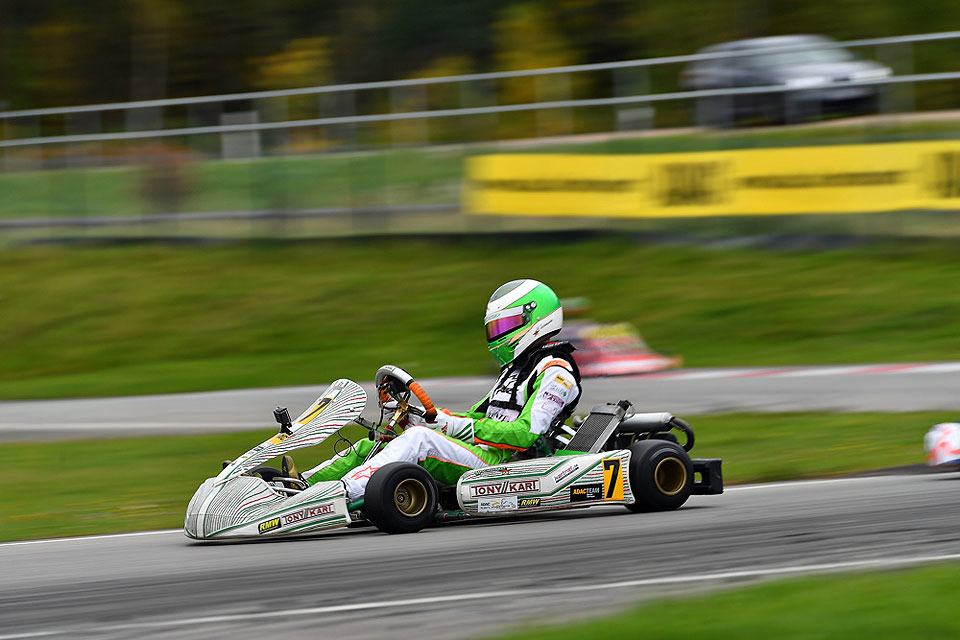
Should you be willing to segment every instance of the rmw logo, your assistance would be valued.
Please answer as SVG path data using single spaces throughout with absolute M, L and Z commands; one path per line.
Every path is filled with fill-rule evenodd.
M 471 496 L 475 497 L 540 491 L 540 483 L 538 479 L 533 480 L 521 481 L 506 481 L 494 483 L 475 485 L 470 487 Z

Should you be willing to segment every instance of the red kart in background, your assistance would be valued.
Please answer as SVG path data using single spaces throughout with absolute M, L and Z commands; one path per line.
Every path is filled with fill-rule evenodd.
M 575 298 L 562 301 L 567 322 L 557 339 L 571 342 L 577 349 L 576 358 L 581 374 L 586 377 L 626 375 L 653 372 L 682 366 L 682 356 L 660 354 L 650 349 L 635 326 L 629 323 L 596 323 L 583 316 L 589 311 L 589 301 L 584 298 Z

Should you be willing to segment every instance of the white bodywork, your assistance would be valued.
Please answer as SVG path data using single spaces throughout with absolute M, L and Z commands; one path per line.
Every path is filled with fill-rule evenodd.
M 288 433 L 280 433 L 250 450 L 225 467 L 218 476 L 206 480 L 195 493 L 187 508 L 184 530 L 188 537 L 200 539 L 216 539 L 299 533 L 341 526 L 351 523 L 342 482 L 321 482 L 289 497 L 260 478 L 243 474 L 261 464 L 296 449 L 318 444 L 360 415 L 366 403 L 366 394 L 358 384 L 346 379 L 340 379 L 331 384 L 317 400 L 293 422 Z
M 928 431 L 924 438 L 924 447 L 927 454 L 927 463 L 932 466 L 945 465 L 960 465 L 960 423 L 953 422 L 936 424 Z
M 635 502 L 629 480 L 629 466 L 631 453 L 628 449 L 591 454 L 551 457 L 498 465 L 469 471 L 460 478 L 457 487 L 458 502 L 464 511 L 472 515 L 506 515 L 512 512 L 534 512 L 580 505 L 613 504 L 631 504 Z

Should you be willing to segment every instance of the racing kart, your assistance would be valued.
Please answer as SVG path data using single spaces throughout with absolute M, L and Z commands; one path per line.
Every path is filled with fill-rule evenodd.
M 619 504 L 634 512 L 674 510 L 683 505 L 691 494 L 720 494 L 723 490 L 721 459 L 691 459 L 688 452 L 694 447 L 694 432 L 686 422 L 665 412 L 635 413 L 628 401 L 598 405 L 582 420 L 574 420 L 574 427 L 557 424 L 516 460 L 464 473 L 454 486 L 441 486 L 421 465 L 403 462 L 386 463 L 371 475 L 363 499 L 348 502 L 342 481 L 308 483 L 289 471 L 286 457 L 280 469 L 263 464 L 299 448 L 319 444 L 352 422 L 363 426 L 375 442 L 367 460 L 401 431 L 412 413 L 432 422 L 437 408 L 422 387 L 401 368 L 386 364 L 377 371 L 375 379 L 381 413 L 378 423 L 360 417 L 368 399 L 361 385 L 346 379 L 336 380 L 293 422 L 284 407 L 274 410 L 280 432 L 232 461 L 226 461 L 218 475 L 203 482 L 187 506 L 184 528 L 187 537 L 202 540 L 268 537 L 309 533 L 365 521 L 388 533 L 416 532 L 432 523 L 481 516 L 506 516 L 599 505 Z

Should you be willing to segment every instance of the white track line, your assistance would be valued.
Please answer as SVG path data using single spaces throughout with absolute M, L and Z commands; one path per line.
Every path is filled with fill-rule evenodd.
M 124 533 L 84 536 L 16 541 L 0 543 L 0 547 L 54 543 L 75 542 L 83 542 L 97 540 L 143 536 L 176 533 L 182 533 L 182 529 L 173 529 L 171 530 L 158 530 Z
M 55 629 L 17 634 L 0 635 L 0 640 L 73 634 L 97 634 L 114 632 L 261 620 L 357 611 L 470 601 L 525 597 L 535 597 L 629 588 L 672 585 L 784 576 L 790 576 L 841 571 L 891 569 L 942 562 L 960 561 L 960 553 L 937 555 L 879 559 L 778 567 L 765 567 L 741 569 L 698 575 L 664 577 L 565 587 L 520 589 L 458 594 L 376 602 L 366 602 L 242 614 L 221 615 L 148 622 L 139 622 L 68 629 Z

